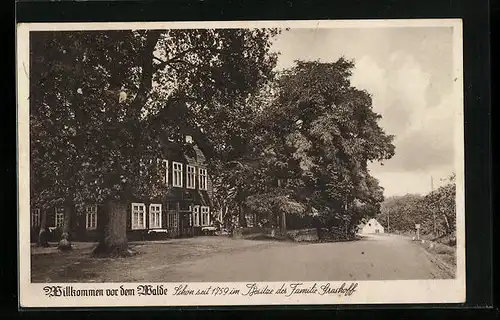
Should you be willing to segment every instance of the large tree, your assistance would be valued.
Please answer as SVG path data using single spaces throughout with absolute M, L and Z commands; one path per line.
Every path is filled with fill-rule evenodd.
M 155 161 L 161 153 L 162 139 L 173 139 L 181 143 L 184 130 L 189 128 L 209 158 L 209 165 L 215 169 L 218 161 L 227 160 L 241 152 L 246 110 L 245 100 L 271 77 L 276 57 L 269 53 L 270 45 L 269 40 L 277 31 L 261 29 L 229 29 L 225 30 L 192 29 L 186 30 L 52 32 L 31 33 L 30 109 L 33 200 L 39 204 L 57 200 L 72 205 L 91 202 L 103 203 L 105 209 L 99 218 L 100 242 L 94 253 L 129 255 L 126 236 L 126 203 L 131 196 L 142 197 L 159 197 L 165 192 Z
M 309 62 L 297 61 L 295 66 L 279 74 L 275 93 L 275 99 L 262 110 L 260 123 L 261 129 L 262 144 L 266 146 L 263 151 L 268 175 L 275 178 L 277 188 L 284 191 L 273 195 L 282 198 L 285 193 L 289 199 L 302 203 L 305 208 L 314 208 L 320 212 L 324 222 L 328 225 L 341 223 L 349 228 L 360 220 L 359 211 L 353 209 L 354 203 L 371 206 L 376 212 L 378 205 L 383 199 L 382 189 L 375 178 L 371 176 L 368 167 L 369 162 L 386 160 L 392 157 L 394 153 L 393 137 L 385 133 L 378 123 L 381 116 L 373 111 L 370 94 L 352 86 L 349 80 L 355 63 L 342 58 L 333 63 Z

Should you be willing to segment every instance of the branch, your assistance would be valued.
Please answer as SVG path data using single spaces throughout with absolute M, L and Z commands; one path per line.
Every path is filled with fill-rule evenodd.
M 152 87 L 152 81 L 153 75 L 155 71 L 153 64 L 153 53 L 155 48 L 161 32 L 157 30 L 153 30 L 148 32 L 145 46 L 141 54 L 142 58 L 142 71 L 140 84 L 138 92 L 130 106 L 136 113 L 139 113 L 141 109 L 144 105 L 148 94 Z
M 189 53 L 194 52 L 197 50 L 201 50 L 205 49 L 210 51 L 212 49 L 204 47 L 196 46 L 182 51 L 170 58 L 166 60 L 162 60 L 156 57 L 153 58 L 160 62 L 156 67 L 155 65 L 155 71 L 161 69 L 165 68 L 168 64 L 175 62 L 181 62 L 180 58 L 185 55 Z

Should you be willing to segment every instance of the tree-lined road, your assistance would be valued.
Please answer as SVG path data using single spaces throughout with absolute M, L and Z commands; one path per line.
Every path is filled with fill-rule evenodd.
M 413 243 L 407 239 L 395 236 L 369 236 L 359 241 L 335 243 L 304 244 L 276 243 L 268 247 L 255 250 L 251 248 L 243 251 L 230 254 L 216 254 L 192 261 L 186 261 L 174 266 L 159 270 L 159 277 L 167 281 L 286 281 L 301 280 L 305 281 L 326 280 L 332 281 L 339 280 L 396 280 L 450 278 L 448 274 L 438 267 L 433 257 L 417 244 Z
M 133 282 L 137 281 L 150 282 L 215 282 L 284 281 L 397 280 L 449 278 L 453 276 L 430 254 L 417 244 L 405 238 L 386 235 L 372 235 L 358 241 L 331 243 L 316 243 L 312 244 L 270 241 L 238 240 L 223 237 L 201 237 L 154 242 L 133 243 L 132 245 L 140 254 L 126 259 L 90 259 L 90 252 L 95 244 L 76 244 L 77 248 L 70 253 L 64 254 L 41 252 L 39 248 L 33 247 L 32 262 L 33 282 Z M 54 268 L 54 261 L 57 261 L 58 268 Z

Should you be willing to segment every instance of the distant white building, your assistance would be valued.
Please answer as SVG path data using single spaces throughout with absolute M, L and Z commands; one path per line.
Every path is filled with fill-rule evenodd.
M 372 218 L 366 224 L 362 225 L 359 226 L 359 233 L 362 234 L 384 233 L 384 228 L 376 219 Z

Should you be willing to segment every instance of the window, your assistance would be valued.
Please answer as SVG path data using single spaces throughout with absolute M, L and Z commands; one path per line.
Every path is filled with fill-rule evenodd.
M 168 184 L 168 160 L 161 159 L 157 159 L 157 162 L 159 166 L 159 175 L 160 173 L 162 183 L 166 185 Z
M 149 209 L 149 227 L 150 229 L 157 228 L 161 228 L 162 226 L 161 217 L 162 219 L 162 212 L 161 208 L 162 208 L 161 204 L 150 204 Z
M 193 226 L 200 226 L 200 206 L 194 206 L 193 211 L 193 217 L 192 222 Z
M 64 223 L 64 208 L 56 208 L 55 211 L 55 227 L 62 227 Z
M 199 189 L 202 190 L 207 190 L 207 170 L 205 169 L 200 168 L 199 171 Z
M 201 209 L 201 225 L 204 226 L 208 226 L 210 225 L 209 208 L 210 207 L 202 206 Z
M 145 205 L 142 203 L 132 203 L 132 211 L 131 218 L 132 220 L 131 227 L 133 230 L 138 229 L 144 229 L 145 227 L 146 218 L 145 213 Z
M 31 223 L 32 227 L 36 227 L 40 225 L 40 209 L 34 209 L 32 212 Z
M 186 187 L 190 189 L 194 189 L 195 187 L 195 167 L 193 166 L 187 165 L 187 180 Z
M 182 174 L 183 170 L 182 165 L 181 163 L 174 162 L 172 163 L 173 169 L 173 178 L 172 185 L 175 187 L 182 187 L 182 181 L 183 183 Z
M 171 212 L 167 214 L 167 227 L 173 229 L 177 229 L 178 225 L 178 214 L 175 212 Z
M 92 230 L 97 228 L 97 205 L 93 204 L 95 205 L 90 205 L 86 206 L 86 229 Z

